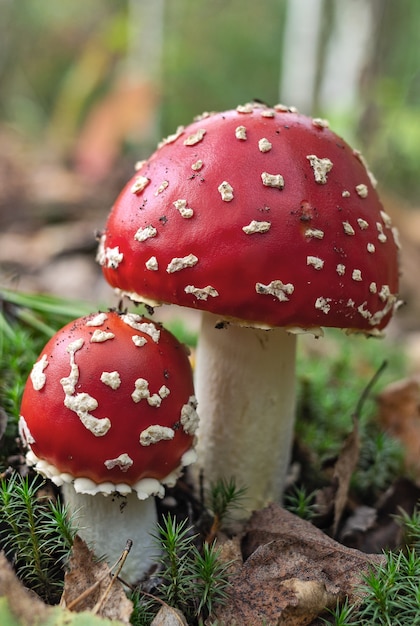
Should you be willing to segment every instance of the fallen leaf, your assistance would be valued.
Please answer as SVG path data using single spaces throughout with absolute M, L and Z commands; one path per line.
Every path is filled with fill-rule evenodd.
M 37 595 L 25 588 L 17 578 L 12 568 L 3 553 L 0 553 L 0 626 L 55 626 L 59 625 L 72 626 L 112 626 L 124 626 L 125 622 L 117 620 L 110 621 L 88 612 L 73 613 L 59 606 L 48 606 L 41 601 Z
M 153 620 L 150 626 L 188 626 L 187 622 L 183 614 L 178 610 L 169 606 L 166 605 L 162 606 Z
M 382 557 L 377 555 L 367 555 L 339 544 L 314 526 L 283 509 L 278 504 L 272 504 L 266 508 L 255 513 L 248 524 L 242 543 L 244 562 L 236 574 L 232 576 L 229 602 L 218 610 L 215 616 L 221 623 L 251 626 L 262 623 L 298 626 L 310 624 L 324 609 L 334 607 L 337 601 L 343 601 L 347 596 L 350 602 L 358 602 L 357 588 L 361 581 L 363 572 L 367 571 L 371 564 L 382 562 Z
M 412 377 L 394 382 L 385 387 L 377 397 L 378 410 L 377 419 L 379 426 L 389 434 L 400 441 L 403 447 L 405 464 L 406 468 L 416 479 L 420 480 L 420 377 Z
M 110 570 L 107 564 L 102 561 L 98 562 L 96 558 L 81 538 L 76 536 L 69 564 L 69 569 L 65 575 L 65 585 L 62 600 L 62 604 L 77 612 L 92 611 L 108 587 L 110 580 Z M 131 601 L 126 597 L 121 583 L 117 580 L 113 585 L 109 594 L 97 614 L 112 620 L 118 620 L 125 624 L 129 624 L 133 606 Z M 75 600 L 80 599 L 74 606 Z

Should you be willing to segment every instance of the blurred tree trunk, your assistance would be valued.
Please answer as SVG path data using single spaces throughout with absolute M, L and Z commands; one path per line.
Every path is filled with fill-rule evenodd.
M 281 66 L 280 99 L 284 104 L 296 106 L 301 112 L 310 114 L 314 108 L 319 61 L 318 56 L 320 35 L 324 5 L 324 0 L 287 0 L 286 18 L 282 50 Z
M 282 54 L 282 77 L 280 87 L 280 98 L 287 104 L 293 104 L 306 114 L 313 114 L 318 111 L 345 115 L 355 107 L 359 100 L 361 76 L 372 55 L 372 44 L 375 27 L 373 0 L 287 0 L 286 23 Z
M 165 0 L 129 0 L 128 31 L 128 41 L 126 63 L 126 73 L 128 80 L 137 83 L 149 85 L 156 95 L 160 92 L 162 87 L 162 66 L 164 39 L 165 15 Z M 160 136 L 160 120 L 158 112 L 159 108 L 157 105 L 154 110 L 153 117 L 149 119 L 149 135 L 147 139 L 154 144 Z

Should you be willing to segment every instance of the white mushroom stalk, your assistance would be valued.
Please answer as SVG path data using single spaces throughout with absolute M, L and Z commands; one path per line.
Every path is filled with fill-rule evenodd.
M 106 496 L 101 492 L 94 495 L 76 492 L 72 483 L 63 483 L 62 490 L 64 500 L 69 511 L 74 514 L 79 529 L 78 534 L 83 539 L 98 558 L 105 558 L 110 568 L 119 560 L 126 546 L 127 540 L 131 540 L 131 548 L 122 570 L 121 577 L 128 582 L 134 582 L 144 577 L 156 559 L 158 548 L 154 544 L 152 535 L 156 533 L 157 521 L 157 513 L 155 499 L 150 497 L 140 500 L 134 491 L 124 495 L 114 492 Z M 111 527 L 114 532 L 108 532 Z
M 243 513 L 261 508 L 271 501 L 278 501 L 282 493 L 289 460 L 294 426 L 296 389 L 295 374 L 296 336 L 281 329 L 264 330 L 229 324 L 221 328 L 217 327 L 218 317 L 204 312 L 196 359 L 195 386 L 200 405 L 200 423 L 197 449 L 199 461 L 194 471 L 203 470 L 205 484 L 209 485 L 219 478 L 234 479 L 238 487 L 246 487 L 246 497 L 243 502 Z

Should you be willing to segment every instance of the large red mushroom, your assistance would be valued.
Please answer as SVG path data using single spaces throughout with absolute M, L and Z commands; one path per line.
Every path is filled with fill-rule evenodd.
M 172 303 L 204 311 L 196 361 L 196 392 L 200 404 L 199 461 L 207 481 L 232 476 L 248 487 L 249 510 L 280 499 L 288 466 L 295 409 L 295 356 L 297 332 L 310 332 L 321 336 L 323 325 L 378 336 L 389 321 L 398 300 L 398 236 L 379 199 L 375 180 L 360 154 L 329 129 L 327 121 L 301 115 L 292 108 L 251 103 L 226 112 L 205 114 L 163 141 L 154 154 L 144 162 L 119 195 L 111 211 L 97 253 L 106 280 L 121 293 L 147 304 Z
M 161 326 L 136 314 L 108 312 L 94 314 L 75 320 L 57 332 L 47 344 L 33 367 L 25 387 L 21 406 L 20 431 L 23 440 L 29 448 L 28 461 L 41 473 L 63 489 L 65 499 L 71 510 L 77 513 L 81 537 L 90 543 L 98 555 L 107 554 L 113 563 L 123 550 L 127 539 L 133 540 L 133 547 L 124 569 L 124 576 L 132 581 L 139 579 L 150 564 L 152 549 L 151 535 L 157 518 L 153 495 L 163 496 L 165 486 L 174 484 L 182 468 L 195 460 L 194 443 L 197 418 L 191 368 L 186 348 Z

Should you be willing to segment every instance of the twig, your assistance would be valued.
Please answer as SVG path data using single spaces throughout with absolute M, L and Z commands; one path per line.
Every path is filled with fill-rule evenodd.
M 122 554 L 116 562 L 110 568 L 110 570 L 105 572 L 98 580 L 85 590 L 78 596 L 66 605 L 67 610 L 72 610 L 83 600 L 95 591 L 101 584 L 111 573 L 114 568 L 118 566 L 117 572 L 112 578 L 106 590 L 103 595 L 94 607 L 93 612 L 96 613 L 108 594 L 116 578 L 119 574 L 124 564 L 132 545 L 132 541 L 128 540 L 125 548 Z
M 364 404 L 370 394 L 373 387 L 389 363 L 385 359 L 381 365 L 368 383 L 360 396 L 355 409 L 354 417 L 359 418 Z
M 101 597 L 96 604 L 92 610 L 93 615 L 98 613 L 98 612 L 106 601 L 108 597 L 112 587 L 117 579 L 122 569 L 130 551 L 133 544 L 132 540 L 128 539 L 126 545 L 126 546 L 121 556 L 115 565 L 111 568 L 111 572 L 115 567 L 117 567 L 116 572 L 113 574 L 108 586 Z

